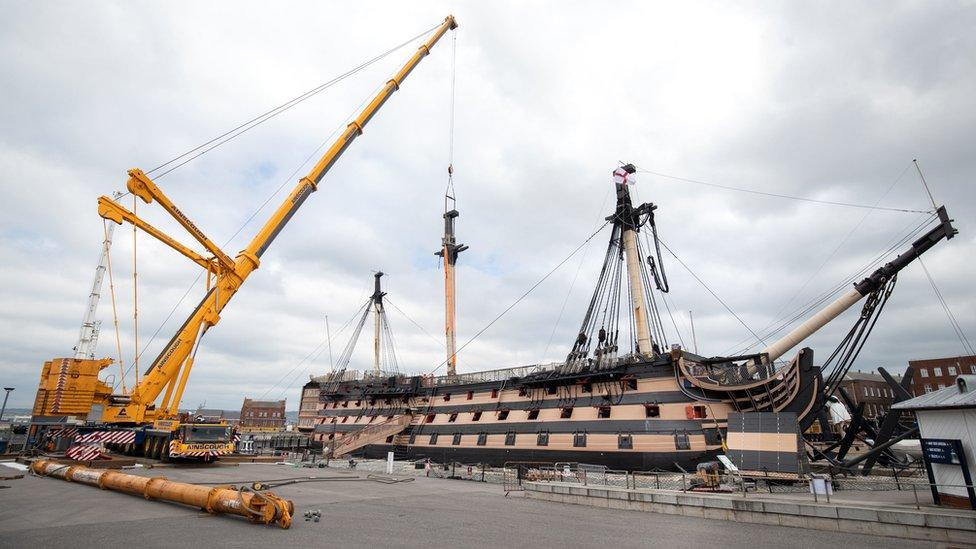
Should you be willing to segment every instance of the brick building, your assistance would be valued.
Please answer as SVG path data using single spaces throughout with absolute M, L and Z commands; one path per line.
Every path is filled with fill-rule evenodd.
M 245 428 L 283 429 L 286 423 L 285 412 L 286 400 L 268 401 L 254 400 L 245 398 L 240 415 L 240 427 Z
M 913 395 L 918 396 L 944 388 L 953 386 L 956 382 L 956 378 L 960 375 L 976 374 L 976 356 L 970 355 L 942 358 L 914 360 L 909 361 L 909 365 L 914 368 L 913 383 Z
M 855 405 L 864 403 L 864 416 L 870 419 L 883 415 L 889 410 L 894 400 L 894 393 L 888 384 L 880 374 L 855 371 L 849 371 L 840 385 L 853 400 Z M 892 375 L 898 381 L 902 380 L 900 375 Z

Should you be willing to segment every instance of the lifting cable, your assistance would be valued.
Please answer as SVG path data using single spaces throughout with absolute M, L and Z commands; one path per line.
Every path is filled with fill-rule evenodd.
M 834 201 L 829 201 L 761 191 L 706 182 L 699 180 L 669 175 L 653 171 L 638 167 L 638 172 L 646 173 L 673 180 L 703 185 L 716 188 L 772 197 L 788 199 L 806 202 L 838 206 L 906 213 L 932 213 L 932 211 L 903 208 L 899 208 Z
M 516 306 L 526 297 L 546 280 L 578 252 L 593 238 L 599 234 L 606 225 L 611 222 L 608 221 L 590 235 L 547 273 L 537 281 L 505 309 L 496 316 L 491 321 L 457 349 L 456 354 L 461 352 L 465 348 L 473 342 L 506 314 Z M 428 373 L 433 374 L 447 363 L 448 359 L 444 359 Z
M 119 382 L 123 388 L 123 392 L 127 392 L 125 385 L 125 381 L 126 369 L 124 369 L 124 362 L 122 352 L 115 291 L 113 273 L 111 263 L 110 249 L 108 245 L 108 231 L 107 220 L 103 218 L 103 225 L 105 248 L 107 270 L 109 277 L 109 283 L 113 315 L 113 321 L 115 329 L 116 341 L 119 365 L 121 376 Z
M 278 186 L 244 221 L 239 227 L 223 244 L 220 248 L 226 248 L 281 191 L 287 185 L 294 180 L 300 171 L 320 153 L 371 98 L 368 97 L 349 113 L 342 123 L 313 150 L 309 154 Z M 199 272 L 189 285 L 184 293 L 156 329 L 140 353 L 140 357 L 147 350 L 181 305 L 204 276 L 204 272 Z M 131 363 L 126 372 L 132 368 Z M 377 90 L 382 87 L 378 85 Z
M 435 25 L 392 48 L 345 72 L 253 118 L 165 162 L 146 172 L 149 175 L 169 167 L 155 176 L 157 180 L 195 159 L 232 140 L 244 133 L 284 112 L 366 68 L 408 45 L 425 36 L 441 25 Z
M 139 385 L 139 353 L 138 310 L 138 288 L 137 247 L 137 240 L 138 230 L 134 223 L 132 227 L 133 239 L 133 322 L 134 344 L 134 360 L 132 365 L 135 376 L 135 386 Z M 138 197 L 133 194 L 133 205 L 132 212 L 134 216 L 137 216 Z

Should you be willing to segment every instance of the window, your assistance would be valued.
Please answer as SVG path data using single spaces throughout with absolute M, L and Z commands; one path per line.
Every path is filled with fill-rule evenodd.
M 455 433 L 453 437 L 452 445 L 460 445 L 461 441 L 462 435 L 461 433 Z
M 931 386 L 932 385 L 926 384 L 925 383 L 924 388 L 925 393 L 928 393 L 932 391 Z
M 686 419 L 701 419 L 706 417 L 706 407 L 699 405 L 690 406 L 686 406 Z
M 687 450 L 691 448 L 689 437 L 687 431 L 683 431 L 679 432 L 675 432 L 674 436 L 675 444 L 675 448 L 678 450 Z
M 497 419 L 500 421 L 505 420 L 507 419 L 509 414 L 509 410 L 499 410 L 497 414 Z
M 472 400 L 474 392 L 473 391 L 469 391 L 468 390 L 466 399 L 468 400 Z
M 549 387 L 547 387 L 546 391 L 548 395 L 556 394 L 557 390 L 557 387 L 553 386 Z
M 449 416 L 448 422 L 454 422 L 457 420 L 458 414 L 456 411 L 455 413 L 451 413 Z
M 477 411 L 472 413 L 472 421 L 480 421 L 480 420 L 482 416 L 482 412 L 481 411 Z
M 449 393 L 447 393 L 443 395 L 443 400 L 446 401 L 450 401 L 451 394 Z
M 942 371 L 941 367 L 937 367 L 933 368 L 933 375 L 936 377 L 938 377 L 942 376 Z
M 532 409 L 527 411 L 527 419 L 530 420 L 534 420 L 538 419 L 539 414 L 539 410 L 537 409 Z
M 434 420 L 436 416 L 436 414 L 428 414 L 426 417 L 425 422 L 428 423 L 432 423 Z
M 645 417 L 651 418 L 655 418 L 660 416 L 660 409 L 659 405 L 655 404 L 645 404 Z
M 520 387 L 518 391 L 518 395 L 521 396 L 527 396 L 527 388 L 525 387 Z
M 598 418 L 610 418 L 611 414 L 611 406 L 600 406 L 598 409 Z
M 929 373 L 927 369 L 925 368 L 921 368 L 920 371 L 921 377 L 925 378 L 929 377 Z
M 574 436 L 573 447 L 586 447 L 586 432 L 575 432 Z
M 864 395 L 866 397 L 872 396 L 870 394 L 869 387 L 865 386 L 863 389 Z
M 515 445 L 516 437 L 516 433 L 514 432 L 507 432 L 505 438 L 505 445 L 508 446 L 513 446 Z
M 632 435 L 628 434 L 619 434 L 618 437 L 618 449 L 633 449 L 633 442 Z
M 587 393 L 593 392 L 592 391 L 592 384 L 590 383 L 583 383 L 581 386 L 581 391 Z
M 573 407 L 566 407 L 562 408 L 560 417 L 563 419 L 566 419 L 571 417 L 573 412 Z
M 437 443 L 438 437 L 438 433 L 433 433 L 430 435 L 429 444 L 432 445 L 436 445 Z
M 498 396 L 498 389 L 492 389 L 491 394 L 491 398 L 497 398 Z
M 955 376 L 957 375 L 957 371 L 956 367 L 951 366 L 947 368 L 948 375 L 951 376 Z
M 637 390 L 637 380 L 635 379 L 628 379 L 626 380 L 625 381 L 625 388 L 631 390 Z
M 549 432 L 542 432 L 537 434 L 537 446 L 548 446 L 549 438 Z
M 938 386 L 939 389 L 944 389 L 945 387 L 946 386 L 942 383 L 939 383 Z
M 485 433 L 479 433 L 477 441 L 477 445 L 480 446 L 485 446 L 487 441 L 487 434 Z

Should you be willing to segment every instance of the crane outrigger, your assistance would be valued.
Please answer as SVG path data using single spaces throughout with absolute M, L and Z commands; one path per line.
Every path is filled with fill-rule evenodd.
M 98 198 L 98 213 L 102 218 L 119 224 L 130 223 L 175 250 L 207 271 L 206 294 L 145 372 L 143 379 L 129 392 L 117 393 L 97 377 L 100 370 L 111 364 L 111 360 L 54 359 L 45 365 L 33 415 L 64 415 L 47 404 L 63 400 L 66 389 L 64 379 L 71 378 L 79 389 L 72 415 L 87 415 L 94 405 L 102 405 L 100 423 L 105 426 L 140 428 L 141 436 L 107 438 L 126 444 L 125 450 L 157 457 L 165 455 L 209 458 L 233 450 L 229 428 L 224 424 L 217 425 L 181 424 L 178 410 L 202 336 L 220 321 L 222 311 L 248 278 L 260 265 L 261 257 L 344 152 L 364 130 L 367 124 L 447 31 L 455 29 L 458 23 L 449 15 L 352 121 L 267 220 L 245 249 L 232 258 L 211 240 L 164 192 L 146 173 L 139 169 L 128 170 L 127 190 L 146 203 L 156 202 L 180 224 L 210 255 L 200 254 L 176 240 L 108 197 Z

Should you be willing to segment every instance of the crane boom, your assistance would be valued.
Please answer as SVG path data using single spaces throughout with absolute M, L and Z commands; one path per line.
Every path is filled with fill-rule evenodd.
M 148 368 L 142 381 L 128 395 L 113 395 L 103 412 L 102 420 L 109 423 L 140 423 L 175 416 L 192 364 L 196 346 L 205 332 L 219 321 L 221 311 L 253 271 L 260 266 L 260 258 L 343 153 L 364 130 L 366 125 L 446 32 L 458 27 L 452 15 L 441 24 L 348 126 L 269 218 L 244 250 L 239 253 L 228 268 L 224 268 L 223 254 L 162 192 L 144 173 L 138 170 L 130 170 L 129 190 L 147 202 L 155 199 L 215 256 L 215 263 L 214 282 L 198 305 Z M 154 407 L 156 399 L 166 391 L 160 406 Z M 124 217 L 112 215 L 111 220 L 120 223 Z M 124 220 L 133 222 L 127 215 Z
M 80 330 L 78 341 L 74 347 L 75 354 L 74 359 L 93 359 L 98 336 L 99 323 L 95 318 L 104 276 L 107 268 L 108 255 L 112 240 L 114 225 L 108 223 L 106 227 L 99 262 L 96 268 L 87 306 Z M 116 192 L 113 197 L 113 202 L 123 194 Z

